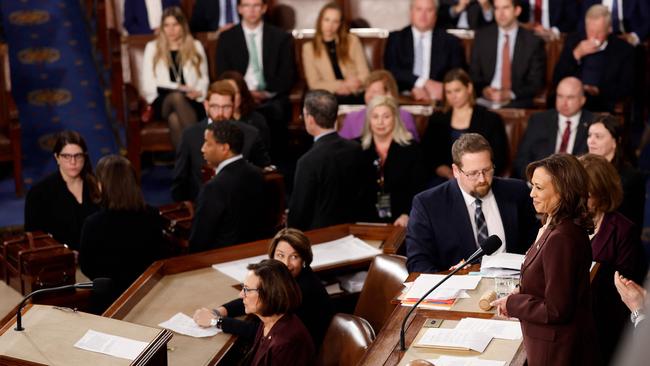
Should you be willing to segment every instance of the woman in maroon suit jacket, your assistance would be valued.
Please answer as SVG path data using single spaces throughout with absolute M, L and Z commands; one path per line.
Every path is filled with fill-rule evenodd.
M 592 288 L 593 310 L 596 323 L 599 348 L 604 359 L 607 364 L 615 351 L 623 329 L 629 320 L 630 311 L 621 300 L 611 279 L 615 271 L 637 282 L 642 282 L 645 271 L 645 265 L 643 249 L 641 245 L 640 234 L 633 222 L 623 215 L 616 211 L 622 202 L 623 196 L 622 184 L 616 169 L 606 158 L 593 154 L 587 154 L 579 158 L 589 176 L 588 192 L 590 196 L 588 206 L 594 217 L 595 232 L 591 240 L 593 260 L 601 264 L 598 273 L 592 282 Z M 598 319 L 607 319 L 607 321 L 598 321 Z
M 589 274 L 592 254 L 588 234 L 593 231 L 593 222 L 587 206 L 588 197 L 587 188 L 588 177 L 586 171 L 575 157 L 567 154 L 554 154 L 547 158 L 530 164 L 527 169 L 527 175 L 532 185 L 531 195 L 536 211 L 544 215 L 545 225 L 540 229 L 537 240 L 527 253 L 521 269 L 520 287 L 513 294 L 495 301 L 499 313 L 506 316 L 519 318 L 521 324 L 529 366 L 544 365 L 598 365 L 594 338 L 594 326 L 591 308 Z

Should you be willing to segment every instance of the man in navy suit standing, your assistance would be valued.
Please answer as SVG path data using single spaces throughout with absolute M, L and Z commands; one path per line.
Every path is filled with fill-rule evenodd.
M 454 68 L 465 66 L 463 51 L 459 39 L 436 27 L 438 0 L 412 0 L 410 7 L 411 24 L 401 30 L 392 32 L 388 39 L 384 56 L 385 68 L 391 72 L 397 81 L 400 91 L 410 91 L 414 99 L 423 101 L 442 100 L 442 81 L 446 72 Z
M 504 242 L 497 252 L 504 252 L 524 254 L 533 242 L 539 227 L 529 194 L 529 190 L 524 181 L 494 177 L 494 166 L 492 160 L 492 150 L 488 142 L 479 134 L 469 133 L 461 136 L 452 146 L 453 172 L 455 179 L 418 194 L 414 199 L 406 236 L 407 267 L 410 272 L 436 272 L 448 269 L 452 266 L 469 257 L 488 236 L 496 235 Z

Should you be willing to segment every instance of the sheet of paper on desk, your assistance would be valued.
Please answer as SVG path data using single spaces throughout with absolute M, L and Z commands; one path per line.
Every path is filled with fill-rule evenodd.
M 430 274 L 421 274 L 414 282 L 406 297 L 420 298 L 423 295 L 436 284 L 445 277 L 444 275 Z M 468 290 L 472 290 L 476 288 L 481 279 L 481 276 L 473 276 L 453 275 L 437 289 Z
M 253 263 L 257 263 L 264 259 L 268 259 L 268 254 L 258 255 L 260 256 L 251 257 L 233 261 L 216 264 L 212 265 L 213 268 L 233 278 L 241 283 L 243 283 L 248 272 L 247 268 L 248 264 Z
M 526 256 L 512 253 L 499 253 L 489 256 L 484 256 L 482 260 L 481 266 L 481 270 L 488 268 L 497 268 L 510 269 L 519 271 L 524 260 Z
M 464 318 L 456 325 L 455 329 L 460 330 L 465 330 L 469 331 L 472 330 L 489 334 L 495 338 L 513 340 L 517 340 L 522 338 L 522 333 L 520 323 L 516 321 L 469 318 Z
M 440 328 L 431 328 L 426 330 L 426 331 L 415 346 L 422 347 L 427 347 L 453 349 L 475 350 L 482 353 L 488 345 L 493 337 L 483 332 L 461 330 Z
M 211 337 L 223 331 L 214 327 L 204 328 L 197 325 L 191 317 L 179 312 L 167 321 L 158 324 L 158 326 L 171 330 L 177 333 L 197 338 L 206 337 Z
M 139 354 L 143 352 L 148 345 L 148 343 L 95 331 L 90 328 L 74 345 L 74 347 L 94 352 L 105 354 L 116 357 L 130 360 L 134 360 Z
M 438 366 L 506 366 L 506 361 L 485 360 L 474 357 L 460 357 L 448 356 L 442 355 L 438 359 L 434 359 L 426 360 Z
M 382 253 L 382 251 L 370 245 L 358 238 L 351 235 L 339 239 L 324 243 L 317 244 L 312 246 L 313 256 L 313 260 L 311 266 L 314 270 L 328 265 L 372 258 Z

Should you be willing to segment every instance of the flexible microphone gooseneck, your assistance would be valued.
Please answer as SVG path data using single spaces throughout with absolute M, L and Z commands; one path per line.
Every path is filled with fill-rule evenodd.
M 408 319 L 413 312 L 417 307 L 425 298 L 453 275 L 473 262 L 484 255 L 490 255 L 496 251 L 501 246 L 502 242 L 498 236 L 492 235 L 486 239 L 474 253 L 470 256 L 468 260 L 451 272 L 436 284 L 417 301 L 404 318 L 400 331 L 400 347 L 402 351 L 406 351 L 405 342 L 405 326 Z
M 98 293 L 107 293 L 110 289 L 112 280 L 109 278 L 97 278 L 91 282 L 86 282 L 69 285 L 66 285 L 57 287 L 40 289 L 32 292 L 23 298 L 18 307 L 16 315 L 17 321 L 15 331 L 22 331 L 26 328 L 22 328 L 22 316 L 21 311 L 27 300 L 35 295 L 44 293 L 64 290 L 69 289 L 90 289 Z

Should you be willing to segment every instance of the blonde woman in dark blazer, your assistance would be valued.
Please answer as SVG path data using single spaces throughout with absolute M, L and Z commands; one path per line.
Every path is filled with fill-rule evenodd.
M 342 14 L 340 6 L 332 2 L 324 6 L 319 13 L 315 27 L 316 33 L 313 41 L 304 44 L 302 50 L 303 66 L 309 89 L 321 89 L 329 91 L 337 95 L 339 102 L 350 103 L 361 103 L 361 95 L 364 83 L 369 73 L 368 65 L 359 38 L 349 33 Z

